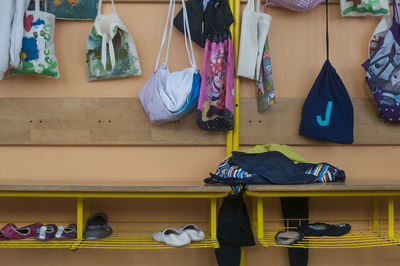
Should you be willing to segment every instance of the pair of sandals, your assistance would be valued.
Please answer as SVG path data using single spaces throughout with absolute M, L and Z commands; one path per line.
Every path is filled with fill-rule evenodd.
M 205 236 L 204 232 L 200 228 L 193 224 L 189 224 L 184 226 L 183 226 L 176 229 L 168 228 L 162 231 L 157 232 L 153 233 L 153 239 L 159 242 L 161 242 L 174 247 L 182 247 L 187 245 L 191 243 L 192 241 L 195 242 L 204 240 Z
M 341 236 L 346 234 L 350 232 L 351 228 L 350 224 L 334 224 L 334 225 L 323 223 L 315 223 L 311 224 L 302 225 L 295 230 L 283 231 L 278 232 L 275 237 L 275 240 L 278 245 L 291 245 L 297 242 L 302 240 L 306 236 Z
M 39 240 L 49 240 L 54 238 L 57 239 L 73 239 L 77 237 L 77 228 L 76 224 L 71 224 L 66 227 L 62 226 L 57 227 L 55 224 L 48 224 L 40 227 L 39 231 L 37 235 L 35 235 L 35 238 Z

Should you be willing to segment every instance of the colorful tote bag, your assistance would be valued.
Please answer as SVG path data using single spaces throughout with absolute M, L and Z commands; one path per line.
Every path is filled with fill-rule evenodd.
M 112 1 L 112 13 L 107 15 L 102 15 L 101 12 L 102 0 L 99 0 L 97 16 L 88 38 L 86 50 L 86 55 L 87 77 L 88 81 L 100 80 L 118 78 L 141 75 L 141 70 L 134 40 L 121 20 L 118 15 L 113 0 Z
M 183 0 L 182 1 L 182 9 L 185 44 L 188 58 L 191 66 L 179 72 L 170 72 L 167 64 L 170 44 L 173 26 L 173 15 L 175 11 L 175 0 L 170 0 L 169 9 L 161 44 L 156 63 L 155 70 L 153 74 L 139 93 L 138 97 L 141 102 L 144 109 L 151 122 L 157 124 L 161 124 L 180 119 L 189 112 L 195 108 L 198 100 L 199 92 L 201 81 L 200 72 L 197 68 L 193 49 L 192 45 L 186 6 Z M 160 58 L 166 39 L 169 34 L 166 54 L 164 63 L 158 68 Z
M 268 39 L 267 39 L 265 43 L 261 62 L 259 79 L 256 82 L 256 92 L 257 106 L 258 112 L 262 112 L 270 108 L 275 103 L 274 82 L 273 84 L 272 71 Z
M 92 20 L 96 18 L 98 5 L 98 0 L 46 0 L 46 11 L 55 15 L 57 19 L 80 20 Z
M 35 0 L 35 9 L 31 11 L 27 10 L 25 13 L 24 22 L 24 28 L 21 53 L 20 52 L 21 62 L 18 69 L 11 69 L 9 73 L 10 75 L 17 74 L 34 74 L 58 78 L 59 76 L 58 65 L 54 49 L 54 41 L 55 19 L 54 15 L 46 12 L 40 11 L 40 0 Z
M 197 124 L 201 129 L 209 131 L 228 131 L 233 129 L 234 125 L 233 113 L 234 107 L 234 63 L 232 39 L 230 31 L 224 31 L 219 33 L 211 34 L 207 37 L 204 54 L 203 69 L 203 78 L 201 83 L 199 99 L 197 109 L 196 120 Z
M 391 122 L 400 123 L 400 42 L 400 38 L 399 34 L 400 30 L 399 18 L 397 5 L 394 0 L 393 9 L 393 18 L 392 25 L 383 38 L 383 39 L 371 58 L 366 61 L 363 66 L 367 72 L 366 75 L 366 79 L 369 87 L 376 102 L 380 117 Z
M 389 15 L 389 7 L 388 0 L 340 0 L 341 12 L 342 16 L 362 16 L 371 15 L 376 16 Z

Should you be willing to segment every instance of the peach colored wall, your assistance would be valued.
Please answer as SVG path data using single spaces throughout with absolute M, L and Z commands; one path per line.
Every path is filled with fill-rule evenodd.
M 191 181 L 202 181 L 224 156 L 225 147 L 54 147 L 0 147 L 0 184 L 134 184 L 142 182 Z M 4 98 L 135 97 L 152 72 L 162 33 L 167 4 L 117 4 L 118 13 L 134 37 L 144 74 L 140 77 L 90 83 L 86 82 L 85 61 L 85 44 L 92 22 L 57 21 L 56 32 L 56 51 L 60 64 L 61 79 L 57 80 L 40 77 L 12 77 L 0 83 L 0 97 Z M 273 71 L 279 105 L 279 98 L 305 98 L 323 62 L 325 53 L 324 42 L 324 6 L 307 13 L 296 13 L 272 8 L 268 11 L 273 17 L 270 35 Z M 93 250 L 80 250 L 76 252 L 65 250 L 32 250 L 0 249 L 1 265 L 37 265 L 44 266 L 61 265 L 112 266 L 139 265 L 171 265 L 193 266 L 216 265 L 213 250 L 121 251 Z M 368 40 L 379 18 L 340 18 L 339 5 L 330 5 L 331 35 L 331 60 L 347 87 L 352 98 L 370 97 L 364 82 L 364 72 L 360 66 L 366 56 Z M 295 147 L 296 151 L 313 161 L 326 161 L 345 169 L 349 180 L 398 180 L 398 161 L 400 150 L 398 146 L 334 146 L 306 147 Z M 157 217 L 204 218 L 207 214 L 207 202 L 199 200 L 186 201 L 128 200 L 94 200 L 92 211 L 104 210 L 112 217 Z M 311 250 L 309 266 L 366 265 L 398 265 L 400 254 L 397 247 L 335 250 Z M 74 215 L 73 202 L 69 200 L 51 200 L 43 199 L 27 200 L 1 199 L 0 219 L 38 217 L 65 219 Z M 313 217 L 364 217 L 371 214 L 371 199 L 360 198 L 354 199 L 311 199 L 311 215 Z M 246 248 L 246 265 L 289 265 L 285 249 L 257 247 Z M 169 66 L 175 71 L 187 65 L 182 34 L 175 30 Z M 268 199 L 266 205 L 265 216 L 280 217 L 278 199 Z M 247 98 L 254 97 L 254 85 L 249 81 L 242 80 L 241 96 Z M 196 45 L 197 65 L 201 67 L 201 51 Z M 106 4 L 106 10 L 110 12 L 110 6 Z

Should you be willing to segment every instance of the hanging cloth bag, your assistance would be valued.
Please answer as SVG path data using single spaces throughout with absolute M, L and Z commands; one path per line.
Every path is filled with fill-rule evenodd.
M 141 70 L 134 40 L 121 20 L 118 15 L 114 4 L 114 0 L 111 1 L 113 13 L 105 15 L 101 14 L 102 0 L 99 0 L 97 16 L 88 38 L 86 49 L 86 61 L 87 77 L 88 81 L 100 80 L 118 78 L 141 75 Z
M 190 32 L 191 37 L 193 41 L 199 45 L 200 47 L 204 48 L 205 43 L 204 30 L 204 11 L 203 0 L 190 0 L 185 3 L 188 17 Z M 183 33 L 184 31 L 183 13 L 183 9 L 181 9 L 174 19 L 174 25 L 177 29 Z
M 35 10 L 25 10 L 24 27 L 21 52 L 20 54 L 21 62 L 18 69 L 11 69 L 9 73 L 10 75 L 17 74 L 34 74 L 58 78 L 59 76 L 58 63 L 55 55 L 54 46 L 55 15 L 46 12 L 40 11 L 40 0 L 35 0 Z
M 205 19 L 204 27 L 204 36 L 207 37 L 211 33 L 221 32 L 229 30 L 230 25 L 234 22 L 234 18 L 228 2 L 227 0 L 208 0 L 205 11 L 204 15 Z
M 46 11 L 55 15 L 57 19 L 78 20 L 91 20 L 95 19 L 97 12 L 98 4 L 98 0 L 45 0 Z
M 376 16 L 389 15 L 389 7 L 388 0 L 340 0 L 341 12 L 342 16 L 364 16 L 369 15 Z
M 185 44 L 188 57 L 191 67 L 184 69 L 183 71 L 170 73 L 167 64 L 170 44 L 173 26 L 173 15 L 175 11 L 175 0 L 170 0 L 169 9 L 161 44 L 156 63 L 155 71 L 140 92 L 138 96 L 148 117 L 152 123 L 161 124 L 179 119 L 192 110 L 196 106 L 198 98 L 201 79 L 199 70 L 197 69 L 192 45 L 186 8 L 184 1 L 182 0 L 184 27 Z M 169 34 L 165 62 L 157 69 L 167 34 L 169 28 Z
M 258 112 L 262 112 L 268 109 L 275 104 L 275 96 L 273 79 L 272 74 L 272 68 L 271 63 L 268 36 L 265 41 L 261 60 L 260 69 L 260 74 L 258 79 L 256 82 L 256 92 L 257 106 Z M 265 14 L 265 9 L 267 5 L 268 1 L 263 5 L 262 10 Z
M 392 24 L 392 20 L 390 16 L 386 15 L 382 17 L 382 18 L 375 30 L 369 42 L 368 53 L 368 58 L 371 58 L 376 49 L 382 40 L 387 31 L 389 30 Z
M 278 7 L 288 9 L 294 11 L 300 12 L 304 12 L 308 11 L 312 9 L 324 1 L 322 0 L 269 0 L 267 4 L 274 7 Z
M 363 66 L 367 72 L 366 75 L 366 80 L 376 102 L 380 117 L 391 122 L 400 123 L 400 45 L 399 47 L 400 39 L 399 33 L 400 31 L 398 8 L 395 1 L 393 1 L 393 18 L 392 25 L 383 38 L 383 39 L 371 58 L 366 61 Z
M 199 99 L 197 108 L 196 121 L 198 126 L 202 129 L 208 131 L 228 131 L 233 129 L 234 123 L 233 115 L 234 103 L 234 65 L 233 46 L 230 32 L 227 30 L 219 33 L 209 34 L 206 41 L 203 64 L 203 78 L 201 83 Z
M 343 83 L 336 71 L 331 64 L 329 60 L 328 16 L 328 0 L 326 0 L 326 38 L 327 58 L 303 105 L 299 134 L 314 139 L 327 141 L 345 144 L 349 144 L 353 142 L 353 129 L 354 119 L 353 106 L 351 100 Z
M 240 39 L 240 46 L 239 51 L 237 75 L 249 79 L 258 80 L 260 71 L 260 67 L 264 48 L 272 17 L 260 11 L 260 0 L 248 0 L 247 4 L 243 12 Z
M 258 112 L 262 112 L 268 109 L 275 104 L 275 98 L 274 85 L 272 75 L 272 70 L 269 47 L 268 38 L 265 42 L 264 47 L 260 69 L 260 73 L 259 78 L 256 82 L 256 92 L 257 106 Z

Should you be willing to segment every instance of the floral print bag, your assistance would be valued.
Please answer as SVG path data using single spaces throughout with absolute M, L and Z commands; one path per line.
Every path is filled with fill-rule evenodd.
M 58 64 L 55 54 L 54 45 L 55 15 L 46 12 L 40 11 L 40 0 L 35 0 L 35 10 L 26 10 L 24 20 L 24 28 L 21 53 L 21 62 L 18 69 L 11 69 L 9 73 L 10 75 L 19 74 L 35 74 L 57 78 L 59 77 Z
M 113 0 L 112 1 L 112 13 L 105 15 L 101 14 L 102 0 L 99 0 L 98 9 L 98 13 L 95 21 L 88 38 L 86 52 L 87 77 L 88 81 L 127 77 L 141 75 L 141 70 L 135 44 L 131 35 L 117 14 Z

